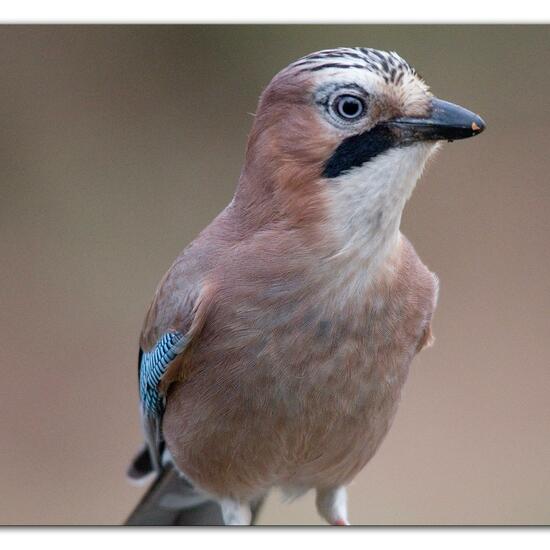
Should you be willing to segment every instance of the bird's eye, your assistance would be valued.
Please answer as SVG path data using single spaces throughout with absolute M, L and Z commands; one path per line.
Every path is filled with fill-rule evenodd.
M 364 104 L 362 100 L 354 96 L 348 95 L 343 95 L 336 98 L 334 105 L 334 109 L 337 115 L 341 118 L 350 121 L 357 119 L 364 113 Z

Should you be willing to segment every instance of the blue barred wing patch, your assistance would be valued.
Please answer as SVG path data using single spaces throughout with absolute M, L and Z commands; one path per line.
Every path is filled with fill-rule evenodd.
M 166 371 L 168 366 L 174 359 L 177 355 L 183 351 L 187 343 L 186 336 L 178 332 L 170 332 L 163 335 L 149 352 L 142 354 L 139 367 L 140 397 L 143 410 L 147 415 L 161 417 L 164 407 L 164 399 L 158 391 L 158 384 Z

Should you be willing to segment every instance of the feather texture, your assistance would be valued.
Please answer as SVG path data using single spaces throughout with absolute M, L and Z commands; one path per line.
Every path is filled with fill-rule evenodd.
M 247 505 L 261 499 L 274 485 L 293 495 L 316 488 L 318 511 L 332 524 L 346 524 L 345 487 L 374 455 L 392 424 L 413 357 L 431 341 L 431 322 L 437 299 L 438 282 L 400 231 L 401 212 L 437 143 L 388 122 L 431 120 L 434 99 L 426 84 L 398 54 L 360 48 L 345 48 L 314 53 L 278 73 L 262 94 L 246 150 L 245 161 L 233 200 L 201 234 L 180 254 L 159 284 L 141 334 L 140 389 L 144 427 L 153 463 L 158 470 L 161 438 L 175 466 L 194 487 L 220 501 L 225 522 L 239 524 L 250 520 Z M 335 104 L 350 93 L 365 106 L 356 117 L 339 117 Z M 172 497 L 161 502 L 177 505 L 197 501 Z
M 171 362 L 185 349 L 188 341 L 186 336 L 178 332 L 170 332 L 163 335 L 149 352 L 140 352 L 139 371 L 140 398 L 142 413 L 142 422 L 146 441 L 155 470 L 160 471 L 160 445 L 162 438 L 160 429 L 165 403 L 164 395 L 159 391 L 159 384 Z

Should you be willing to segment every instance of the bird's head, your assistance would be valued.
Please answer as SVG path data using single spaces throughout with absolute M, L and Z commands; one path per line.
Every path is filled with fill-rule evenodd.
M 373 238 L 373 231 L 397 231 L 403 206 L 410 195 L 426 161 L 440 141 L 461 139 L 477 135 L 486 127 L 482 119 L 468 110 L 434 97 L 423 80 L 409 64 L 397 54 L 365 48 L 341 48 L 313 53 L 291 64 L 275 76 L 262 95 L 249 141 L 242 182 L 247 194 L 262 189 L 270 194 L 278 207 L 293 215 L 297 223 L 332 219 L 334 231 L 347 240 L 354 238 Z

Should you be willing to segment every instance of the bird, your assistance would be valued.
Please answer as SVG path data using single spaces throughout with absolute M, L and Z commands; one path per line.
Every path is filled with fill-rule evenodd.
M 442 142 L 474 137 L 486 129 L 484 120 L 469 110 L 436 97 L 416 70 L 397 53 L 362 47 L 340 47 L 307 54 L 277 73 L 261 94 L 247 144 L 243 167 L 231 203 L 180 253 L 157 287 L 140 335 L 139 389 L 145 446 L 130 466 L 129 475 L 135 479 L 156 476 L 157 485 L 128 522 L 145 521 L 152 506 L 185 510 L 208 501 L 216 503 L 215 521 L 228 525 L 249 525 L 261 501 L 274 488 L 293 498 L 315 490 L 318 514 L 330 525 L 348 525 L 346 488 L 375 454 L 393 422 L 413 357 L 432 343 L 432 319 L 438 296 L 438 278 L 424 264 L 400 229 L 403 210 L 426 164 Z

